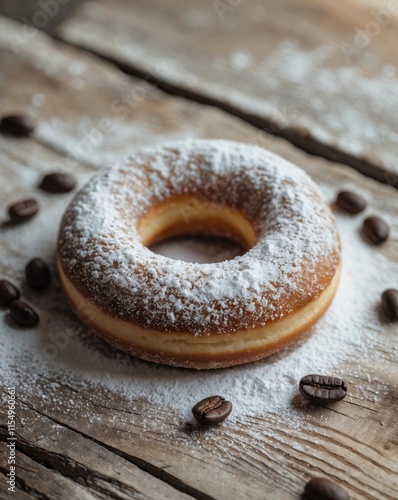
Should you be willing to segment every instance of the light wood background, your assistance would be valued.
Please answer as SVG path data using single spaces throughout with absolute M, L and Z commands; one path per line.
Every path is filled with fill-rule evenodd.
M 89 1 L 58 33 L 65 42 L 54 41 L 39 32 L 28 38 L 20 26 L 5 19 L 0 19 L 1 105 L 2 113 L 25 109 L 35 116 L 40 126 L 34 138 L 18 141 L 0 135 L 1 202 L 5 206 L 33 188 L 40 174 L 54 167 L 72 171 L 81 184 L 101 166 L 126 154 L 134 146 L 172 138 L 195 137 L 222 137 L 261 144 L 304 168 L 327 193 L 351 184 L 365 190 L 374 209 L 394 219 L 392 240 L 377 250 L 393 261 L 398 262 L 398 192 L 393 188 L 395 165 L 386 160 L 396 152 L 396 143 L 386 141 L 382 146 L 361 141 L 361 155 L 347 154 L 341 144 L 342 136 L 351 132 L 342 118 L 339 133 L 332 129 L 321 139 L 309 139 L 318 119 L 310 102 L 306 102 L 300 89 L 289 97 L 289 107 L 295 107 L 294 114 L 275 131 L 305 149 L 309 143 L 318 145 L 317 154 L 347 160 L 348 166 L 312 156 L 283 139 L 260 130 L 271 121 L 262 104 L 249 116 L 240 100 L 243 93 L 267 102 L 259 83 L 229 69 L 207 66 L 211 58 L 240 50 L 238 31 L 226 37 L 216 14 L 210 10 L 214 29 L 208 28 L 205 14 L 197 17 L 205 27 L 192 28 L 192 10 L 202 11 L 202 3 L 194 2 L 135 2 L 135 11 L 123 1 L 100 1 L 100 8 Z M 147 401 L 132 401 L 100 385 L 91 387 L 71 374 L 68 382 L 41 372 L 24 374 L 24 366 L 7 366 L 2 369 L 14 370 L 16 379 L 26 379 L 17 390 L 18 491 L 14 498 L 143 499 L 300 499 L 306 481 L 319 474 L 338 480 L 355 499 L 394 499 L 398 497 L 398 456 L 396 327 L 387 325 L 377 344 L 378 359 L 359 370 L 351 382 L 351 396 L 341 403 L 337 412 L 323 407 L 305 413 L 300 430 L 285 425 L 277 415 L 266 414 L 202 433 L 170 409 L 166 412 Z M 336 15 L 346 34 L 366 19 L 367 12 L 349 1 L 344 16 L 326 0 L 316 5 L 302 1 L 301 9 L 291 2 L 275 2 L 274 24 L 268 19 L 262 32 L 276 40 L 292 37 L 291 30 L 311 49 L 321 39 L 336 38 Z M 41 197 L 42 209 L 54 212 L 54 226 L 44 228 L 39 217 L 31 223 L 31 244 L 52 262 L 58 220 L 69 198 Z M 23 265 L 32 255 L 29 245 L 15 249 L 11 228 L 1 228 L 1 248 L 8 262 L 13 259 L 16 268 L 6 268 L 0 258 L 0 275 L 19 281 Z M 247 31 L 252 2 L 245 0 L 230 15 L 244 39 L 259 52 L 272 48 L 257 42 L 260 30 Z M 358 116 L 374 130 L 394 128 L 396 120 L 392 105 L 388 115 L 373 113 L 371 102 L 361 103 Z M 339 106 L 356 103 L 356 87 L 341 88 L 326 104 L 340 117 Z M 370 74 L 377 78 L 381 70 L 376 61 L 392 58 L 387 41 L 377 41 L 374 64 L 369 67 Z M 72 317 L 57 284 L 51 293 L 58 294 L 59 308 L 53 314 L 60 327 Z M 130 71 L 146 78 L 125 75 L 112 63 L 70 46 L 70 42 L 129 66 Z M 156 87 L 147 83 L 156 79 L 152 69 L 163 56 L 174 64 Z M 6 496 L 6 450 L 2 444 L 0 495 Z M 0 433 L 6 436 L 5 384 L 1 383 L 2 397 Z M 367 382 L 369 375 L 389 390 L 376 400 L 377 387 Z M 98 341 L 99 356 L 104 348 L 109 356 L 116 357 L 120 354 Z M 354 167 L 390 183 L 386 185 L 355 172 Z M 365 75 L 365 66 L 358 62 L 357 89 Z M 303 112 L 308 120 L 304 128 L 294 119 Z M 44 339 L 52 327 L 43 323 L 39 331 Z M 125 114 L 115 113 L 115 104 L 128 106 Z M 358 358 L 339 368 L 348 372 L 350 363 L 362 366 Z M 225 105 L 233 87 L 238 90 L 234 100 Z M 192 99 L 164 94 L 162 88 Z M 389 27 L 382 36 L 395 38 Z M 125 39 L 129 51 L 120 51 Z M 198 104 L 199 99 L 217 106 Z M 279 99 L 286 91 L 281 85 Z M 198 80 L 189 80 L 195 71 Z M 267 10 L 272 2 L 263 2 Z M 213 94 L 215 80 L 218 94 Z
M 398 24 L 398 7 L 387 1 L 348 1 L 341 5 L 332 0 L 279 0 L 255 0 L 202 2 L 198 0 L 179 1 L 143 0 L 135 1 L 133 11 L 129 0 L 101 0 L 83 4 L 75 16 L 61 26 L 57 34 L 65 40 L 112 59 L 135 74 L 152 78 L 168 91 L 182 93 L 196 100 L 211 103 L 288 140 L 305 150 L 336 161 L 342 161 L 389 184 L 397 184 L 397 128 L 395 108 L 398 103 L 397 63 L 394 49 Z

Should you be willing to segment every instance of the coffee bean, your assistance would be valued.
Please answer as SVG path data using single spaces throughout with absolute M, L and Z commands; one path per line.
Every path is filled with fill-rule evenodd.
M 349 495 L 347 491 L 339 485 L 326 478 L 314 478 L 307 483 L 304 490 L 306 498 L 313 500 L 349 500 Z
M 192 409 L 193 415 L 197 422 L 203 425 L 209 426 L 218 424 L 224 421 L 230 414 L 232 410 L 232 404 L 230 401 L 226 401 L 223 397 L 219 396 L 212 396 L 202 400 L 195 405 Z
M 76 182 L 74 178 L 68 174 L 60 173 L 52 173 L 44 176 L 39 186 L 42 190 L 55 193 L 65 193 L 70 191 L 74 189 L 76 185 Z
M 26 136 L 30 135 L 33 131 L 35 127 L 33 121 L 29 116 L 20 114 L 21 115 L 9 115 L 3 117 L 0 123 L 0 131 L 17 136 Z
M 13 285 L 10 281 L 6 280 L 0 280 L 0 305 L 3 306 L 7 306 L 13 301 L 19 299 L 20 295 L 18 288 Z
M 26 220 L 30 218 L 38 212 L 39 206 L 38 202 L 34 199 L 27 199 L 15 203 L 8 207 L 8 212 L 9 216 L 12 220 L 17 221 L 22 221 Z
M 349 191 L 342 191 L 338 193 L 336 201 L 336 205 L 348 212 L 355 214 L 361 212 L 366 206 L 366 200 L 359 195 L 353 192 Z
M 26 265 L 25 272 L 26 281 L 30 288 L 37 290 L 46 288 L 49 284 L 51 280 L 51 276 L 50 271 L 48 266 L 43 259 L 39 258 L 34 258 Z
M 28 327 L 32 327 L 36 326 L 39 322 L 39 317 L 37 313 L 27 304 L 19 300 L 15 300 L 10 305 L 10 312 L 11 316 L 15 322 L 22 326 Z
M 382 295 L 382 307 L 384 312 L 387 317 L 391 322 L 398 321 L 398 290 L 394 289 L 389 289 L 384 291 Z
M 363 224 L 363 230 L 368 239 L 376 245 L 378 245 L 382 243 L 388 238 L 389 234 L 389 227 L 385 221 L 378 217 L 374 216 L 366 219 Z
M 340 378 L 318 375 L 313 374 L 303 377 L 300 381 L 299 386 L 299 390 L 302 395 L 311 402 L 320 403 L 328 403 L 340 401 L 347 395 L 347 384 Z

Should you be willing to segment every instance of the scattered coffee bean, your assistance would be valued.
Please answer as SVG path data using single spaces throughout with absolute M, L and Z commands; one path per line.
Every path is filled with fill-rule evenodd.
M 17 221 L 22 221 L 26 220 L 30 218 L 38 212 L 39 206 L 38 202 L 34 199 L 27 199 L 15 203 L 8 207 L 8 212 L 9 216 L 12 220 Z
M 9 115 L 3 117 L 0 123 L 0 131 L 17 136 L 26 136 L 30 135 L 33 131 L 35 127 L 33 122 L 29 116 L 20 114 L 21 115 Z
M 15 322 L 22 326 L 28 327 L 32 327 L 36 326 L 39 322 L 39 317 L 37 313 L 27 304 L 19 300 L 15 300 L 10 305 L 10 312 L 11 316 Z
M 51 276 L 50 271 L 48 266 L 43 259 L 39 258 L 34 258 L 26 265 L 25 272 L 26 281 L 30 288 L 37 290 L 46 288 L 49 284 L 51 280 Z
M 398 321 L 398 289 L 389 289 L 384 291 L 382 295 L 382 307 L 384 312 L 387 317 L 391 322 Z
M 76 185 L 76 182 L 74 178 L 68 174 L 62 173 L 52 173 L 44 176 L 39 186 L 42 190 L 55 193 L 65 193 L 70 191 L 74 189 Z
M 194 417 L 196 421 L 203 425 L 209 426 L 218 424 L 224 421 L 230 414 L 232 410 L 232 404 L 230 401 L 226 401 L 223 397 L 219 396 L 213 396 L 206 398 L 199 402 L 192 408 L 192 412 Z
M 349 191 L 342 191 L 338 193 L 336 201 L 336 205 L 348 212 L 355 214 L 363 211 L 366 206 L 366 200 L 359 195 L 353 192 Z
M 320 403 L 328 403 L 340 401 L 347 395 L 347 384 L 340 378 L 318 375 L 313 374 L 303 377 L 300 381 L 299 386 L 299 390 L 302 395 L 311 402 Z
M 349 500 L 349 495 L 347 491 L 339 485 L 326 478 L 314 478 L 307 483 L 304 490 L 306 498 L 313 500 Z
M 9 304 L 15 300 L 18 300 L 20 296 L 20 293 L 17 287 L 14 286 L 10 281 L 6 280 L 0 280 L 0 305 L 3 306 L 9 306 Z
M 378 217 L 374 216 L 366 219 L 363 224 L 363 230 L 365 234 L 369 239 L 372 242 L 376 245 L 378 245 L 384 242 L 388 238 L 389 234 L 389 227 L 385 221 Z

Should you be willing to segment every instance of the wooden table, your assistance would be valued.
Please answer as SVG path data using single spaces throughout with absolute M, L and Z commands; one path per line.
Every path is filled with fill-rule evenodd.
M 397 151 L 394 140 L 396 87 L 392 88 L 390 106 L 371 102 L 373 90 L 366 86 L 368 101 L 359 106 L 357 120 L 369 120 L 369 129 L 388 130 L 384 143 L 361 141 L 360 130 L 350 130 L 338 108 L 352 103 L 365 78 L 379 80 L 380 64 L 394 65 L 389 48 L 396 39 L 391 22 L 375 42 L 375 54 L 371 68 L 358 63 L 357 87 L 336 88 L 334 96 L 324 99 L 324 105 L 334 107 L 335 115 L 320 135 L 314 132 L 318 114 L 305 91 L 306 75 L 298 84 L 296 93 L 289 92 L 290 115 L 277 122 L 267 94 L 261 94 L 258 81 L 237 73 L 248 63 L 248 55 L 240 54 L 241 33 L 235 36 L 230 24 L 248 30 L 236 20 L 267 15 L 248 0 L 227 13 L 228 19 L 220 23 L 217 14 L 197 2 L 184 3 L 136 2 L 134 11 L 123 0 L 88 2 L 57 32 L 63 43 L 2 18 L 0 22 L 1 93 L 0 98 L 2 113 L 18 110 L 31 112 L 39 125 L 34 137 L 20 140 L 0 135 L 2 206 L 33 192 L 40 200 L 43 212 L 51 213 L 51 224 L 44 224 L 40 215 L 21 228 L 1 226 L 0 276 L 22 284 L 24 264 L 37 254 L 53 264 L 58 221 L 71 195 L 56 197 L 38 193 L 36 186 L 41 173 L 57 168 L 74 173 L 81 185 L 102 166 L 129 153 L 137 145 L 189 137 L 220 137 L 260 144 L 296 163 L 307 171 L 330 198 L 344 185 L 366 191 L 369 204 L 392 221 L 392 238 L 376 250 L 392 263 L 398 262 L 398 192 L 394 189 L 397 163 L 391 161 Z M 281 415 L 271 413 L 249 417 L 238 413 L 233 425 L 226 424 L 204 433 L 172 408 L 165 409 L 149 400 L 133 400 L 104 384 L 92 385 L 78 378 L 72 366 L 65 365 L 65 354 L 76 343 L 90 342 L 92 347 L 85 362 L 90 363 L 90 357 L 103 359 L 104 377 L 108 360 L 127 359 L 81 327 L 56 357 L 64 372 L 51 374 L 45 358 L 3 366 L 0 433 L 7 437 L 6 403 L 8 382 L 15 377 L 17 404 L 17 499 L 86 499 L 125 498 L 272 499 L 300 499 L 306 481 L 319 474 L 339 481 L 355 499 L 394 499 L 398 497 L 398 407 L 397 327 L 383 322 L 383 333 L 375 341 L 375 359 L 362 367 L 360 359 L 345 361 L 338 370 L 349 374 L 351 362 L 358 365 L 351 382 L 350 396 L 336 410 L 320 407 L 303 413 L 301 427 L 288 426 Z M 329 2 L 302 2 L 303 13 L 286 0 L 275 4 L 274 25 L 267 19 L 267 36 L 288 40 L 292 31 L 313 49 L 319 39 L 337 37 L 335 16 L 342 20 L 347 38 L 373 7 L 350 2 L 343 14 Z M 24 296 L 44 313 L 40 327 L 29 334 L 45 343 L 55 329 L 77 324 L 55 278 L 50 290 L 40 297 L 23 287 Z M 0 496 L 6 497 L 7 451 L 2 442 Z M 283 74 L 272 74 L 279 104 L 283 101 Z M 247 39 L 247 51 L 260 51 L 257 27 Z M 243 95 L 252 92 L 262 104 L 247 111 Z M 152 70 L 165 56 L 172 66 L 160 76 Z M 349 133 L 358 148 L 348 151 L 342 136 Z M 235 54 L 232 66 L 225 67 L 222 57 Z M 108 58 L 128 68 L 130 76 L 120 71 Z M 352 166 L 384 182 L 384 184 L 356 172 Z M 4 311 L 5 333 L 9 334 L 9 319 Z M 327 158 L 339 159 L 349 165 L 331 163 Z M 87 53 L 86 48 L 99 53 L 102 58 Z M 208 67 L 217 55 L 219 64 Z M 28 335 L 18 328 L 14 335 Z M 397 275 L 390 278 L 397 288 Z M 318 153 L 313 157 L 302 149 Z M 271 3 L 264 2 L 266 13 Z
M 84 3 L 75 16 L 60 27 L 58 34 L 62 39 L 111 59 L 133 74 L 150 78 L 163 88 L 199 101 L 213 104 L 269 132 L 286 138 L 303 149 L 330 159 L 343 162 L 383 182 L 397 185 L 397 119 L 394 109 L 398 103 L 396 58 L 394 50 L 398 25 L 398 12 L 394 3 L 375 0 L 349 0 L 342 9 L 332 0 L 303 0 L 299 2 L 292 0 L 235 0 L 204 2 L 188 0 L 182 9 L 181 0 L 143 0 L 134 2 L 134 14 L 129 15 L 129 0 L 100 0 Z

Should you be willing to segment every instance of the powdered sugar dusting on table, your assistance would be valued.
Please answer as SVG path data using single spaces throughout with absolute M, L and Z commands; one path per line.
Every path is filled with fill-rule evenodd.
M 38 310 L 42 319 L 39 327 L 29 330 L 16 327 L 9 319 L 6 311 L 2 311 L 0 357 L 4 384 L 19 386 L 19 391 L 37 395 L 37 383 L 47 377 L 91 394 L 95 389 L 120 395 L 131 402 L 141 398 L 148 401 L 148 425 L 161 425 L 149 418 L 150 408 L 159 405 L 169 406 L 184 419 L 190 418 L 190 409 L 196 401 L 210 394 L 220 393 L 234 402 L 234 410 L 227 425 L 232 426 L 248 415 L 259 416 L 275 413 L 288 425 L 299 426 L 303 414 L 291 403 L 297 395 L 297 383 L 303 375 L 313 372 L 329 373 L 348 378 L 366 370 L 368 364 L 383 360 L 382 346 L 384 337 L 394 333 L 380 320 L 378 309 L 380 292 L 397 284 L 398 264 L 389 260 L 378 250 L 364 242 L 358 230 L 360 219 L 338 213 L 337 218 L 343 246 L 343 272 L 337 295 L 328 311 L 311 330 L 308 337 L 271 358 L 247 365 L 223 370 L 197 372 L 161 366 L 141 361 L 119 352 L 103 342 L 81 325 L 71 312 L 55 278 L 49 290 L 38 293 L 21 286 L 24 298 Z M 19 286 L 23 285 L 23 267 L 29 258 L 38 255 L 50 262 L 54 276 L 54 255 L 58 226 L 65 202 L 59 199 L 51 202 L 51 210 L 44 211 L 27 224 L 16 228 L 4 228 L 1 235 L 2 261 L 2 277 L 9 279 Z M 47 404 L 59 405 L 58 383 L 47 392 Z M 323 184 L 322 188 L 330 202 L 336 194 Z M 81 412 L 89 417 L 90 410 L 82 405 Z M 255 426 L 245 425 L 246 432 L 254 431 Z M 64 338 L 62 345 L 56 345 L 56 339 Z M 349 362 L 349 373 L 341 368 Z M 369 383 L 375 384 L 373 375 L 369 375 Z M 261 433 L 273 431 L 262 428 Z M 20 178 L 21 187 L 25 181 Z M 388 222 L 393 223 L 385 213 Z
M 65 215 L 60 234 L 60 253 L 64 270 L 72 282 L 97 305 L 116 317 L 144 327 L 163 331 L 192 332 L 198 335 L 211 332 L 226 333 L 262 326 L 294 311 L 318 297 L 334 275 L 339 261 L 339 240 L 332 214 L 315 185 L 303 171 L 278 156 L 258 147 L 221 140 L 197 140 L 148 148 L 124 164 L 109 168 L 96 175 L 74 200 Z M 258 236 L 255 245 L 241 257 L 215 264 L 198 265 L 157 256 L 141 243 L 136 227 L 140 218 L 154 205 L 185 193 L 198 193 L 205 204 L 212 202 L 237 208 L 251 221 Z
M 258 37 L 256 44 L 251 39 L 243 52 L 239 41 L 242 33 L 239 24 L 231 26 L 230 39 L 236 33 L 236 41 L 230 40 L 228 54 L 224 44 L 212 47 L 213 59 L 212 64 L 197 51 L 179 51 L 178 55 L 165 44 L 158 43 L 150 37 L 144 42 L 140 32 L 130 27 L 122 32 L 106 27 L 106 37 L 88 28 L 96 15 L 101 15 L 101 5 L 90 4 L 87 16 L 76 17 L 61 28 L 64 38 L 89 48 L 123 63 L 150 73 L 155 77 L 184 89 L 199 93 L 249 115 L 269 120 L 274 123 L 276 129 L 293 128 L 312 137 L 321 144 L 333 147 L 352 156 L 365 159 L 393 174 L 397 173 L 397 150 L 398 138 L 395 114 L 397 99 L 397 71 L 393 64 L 384 64 L 378 54 L 355 47 L 356 56 L 347 58 L 347 42 L 344 38 L 327 43 L 321 40 L 309 48 L 291 33 L 291 37 L 279 41 L 277 36 L 266 50 L 260 50 L 263 43 Z M 124 43 L 120 43 L 120 36 L 124 36 Z

